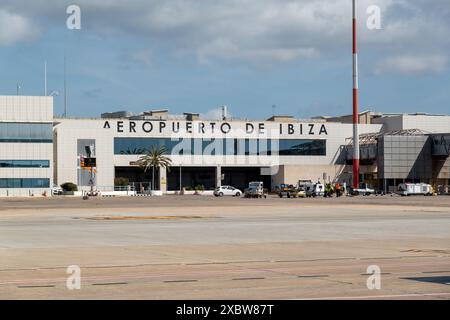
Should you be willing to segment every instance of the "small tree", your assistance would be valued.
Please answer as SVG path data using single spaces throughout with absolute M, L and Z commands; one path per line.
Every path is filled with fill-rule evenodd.
M 152 171 L 152 190 L 154 189 L 155 181 L 155 168 L 166 168 L 169 170 L 172 162 L 170 158 L 166 156 L 167 150 L 165 147 L 160 147 L 152 146 L 151 150 L 144 155 L 140 157 L 138 161 L 138 164 L 146 173 L 151 167 Z
M 65 191 L 71 192 L 74 191 L 78 191 L 77 185 L 73 183 L 69 182 L 67 182 L 63 184 L 62 183 L 61 188 Z

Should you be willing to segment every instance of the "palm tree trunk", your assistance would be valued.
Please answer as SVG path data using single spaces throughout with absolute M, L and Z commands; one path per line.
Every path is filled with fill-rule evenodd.
M 152 166 L 152 191 L 156 190 L 155 189 L 155 168 L 156 167 Z

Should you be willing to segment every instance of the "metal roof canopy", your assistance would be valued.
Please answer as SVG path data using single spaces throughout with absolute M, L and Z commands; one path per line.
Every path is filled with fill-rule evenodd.
M 363 134 L 359 135 L 360 144 L 365 145 L 376 144 L 380 136 L 411 136 L 426 135 L 431 133 L 429 132 L 418 129 L 408 129 L 406 130 L 399 130 L 387 132 L 383 132 Z M 353 143 L 353 138 L 351 137 L 346 139 L 347 145 L 351 146 Z

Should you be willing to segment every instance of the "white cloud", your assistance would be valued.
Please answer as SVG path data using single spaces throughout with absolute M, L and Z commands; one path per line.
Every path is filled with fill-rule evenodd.
M 254 65 L 272 65 L 321 57 L 341 57 L 349 51 L 351 32 L 351 1 L 347 0 L 224 0 L 220 1 L 202 0 L 129 0 L 125 2 L 114 0 L 78 0 L 77 4 L 81 7 L 83 32 L 114 33 L 138 38 L 144 46 L 167 50 L 175 56 L 187 55 L 196 57 L 200 63 L 244 63 Z M 359 0 L 359 15 L 361 54 L 377 56 L 402 56 L 412 52 L 425 56 L 429 55 L 448 56 L 450 51 L 450 0 Z M 60 28 L 64 28 L 65 1 L 53 0 L 1 0 L 5 7 L 12 8 L 25 16 L 45 18 Z M 366 8 L 370 5 L 377 5 L 381 7 L 382 30 L 371 31 L 366 28 Z M 135 57 L 145 64 L 151 63 L 151 56 L 138 51 Z
M 405 55 L 403 56 L 393 57 L 385 59 L 377 63 L 375 71 L 379 74 L 384 73 L 398 73 L 410 75 L 413 74 L 419 74 L 434 73 L 443 72 L 447 67 L 448 60 L 447 57 L 438 55 L 424 56 Z
M 276 63 L 284 63 L 303 58 L 314 58 L 319 56 L 318 50 L 314 48 L 275 48 L 271 47 L 251 48 L 247 48 L 244 50 L 236 44 L 229 40 L 218 39 L 196 50 L 198 61 L 205 64 L 208 64 L 217 59 L 227 61 L 237 60 L 255 65 L 270 65 Z
M 207 112 L 200 114 L 200 118 L 206 120 L 218 120 L 222 119 L 223 112 L 221 107 L 213 109 L 207 111 Z M 233 117 L 231 113 L 229 112 L 229 108 L 227 108 L 227 118 L 231 118 Z
M 33 26 L 31 22 L 27 18 L 0 8 L 0 45 L 10 45 L 22 40 L 31 38 L 35 37 L 38 33 L 36 26 Z

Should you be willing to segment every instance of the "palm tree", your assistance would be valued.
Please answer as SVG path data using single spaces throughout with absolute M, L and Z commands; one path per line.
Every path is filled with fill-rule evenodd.
M 144 155 L 139 158 L 138 163 L 139 166 L 144 169 L 144 172 L 147 172 L 151 167 L 152 171 L 152 190 L 154 189 L 155 183 L 155 168 L 166 168 L 169 170 L 172 162 L 170 158 L 166 156 L 167 150 L 165 147 L 160 147 L 152 146 L 151 150 L 146 152 Z
M 120 154 L 125 155 L 141 155 L 146 153 L 146 149 L 142 148 L 136 148 L 132 149 L 128 148 L 129 149 L 120 151 Z

